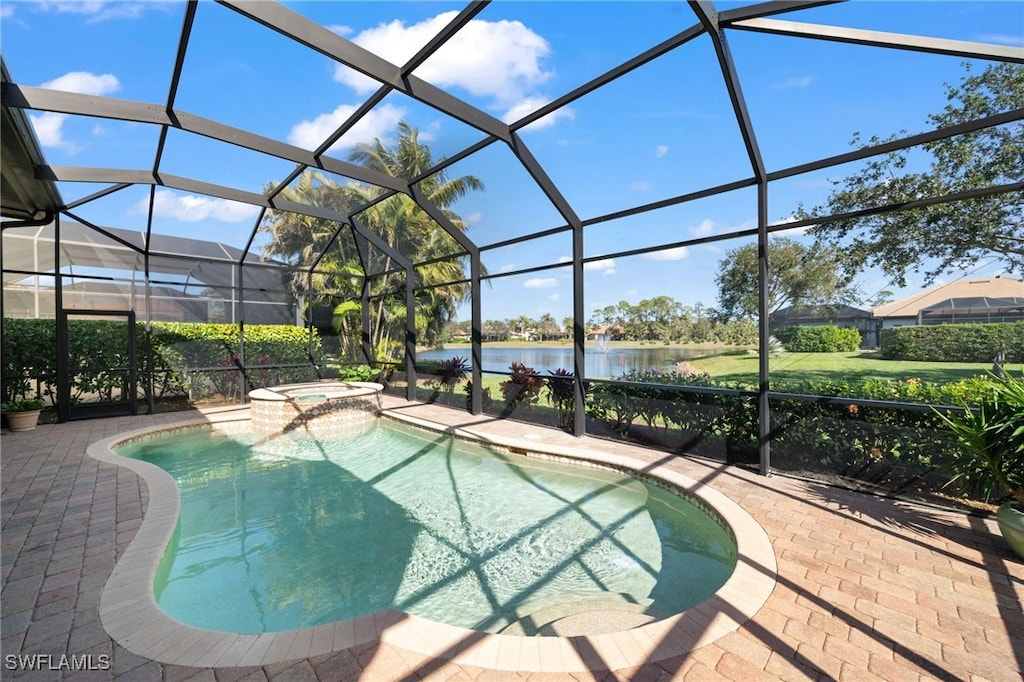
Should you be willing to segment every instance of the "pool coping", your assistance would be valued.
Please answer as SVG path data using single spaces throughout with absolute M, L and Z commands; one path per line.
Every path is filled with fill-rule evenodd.
M 198 667 L 258 666 L 323 655 L 378 641 L 417 653 L 462 664 L 498 670 L 561 673 L 623 669 L 682 655 L 735 631 L 764 605 L 776 585 L 777 561 L 767 532 L 738 504 L 715 489 L 656 463 L 652 464 L 624 455 L 479 432 L 469 427 L 451 426 L 392 410 L 383 410 L 380 416 L 522 454 L 548 455 L 636 473 L 662 480 L 687 492 L 713 509 L 731 528 L 737 542 L 737 563 L 732 575 L 712 597 L 680 614 L 628 630 L 605 634 L 570 637 L 529 637 L 486 633 L 441 623 L 392 609 L 319 626 L 273 633 L 241 634 L 198 629 L 173 619 L 160 609 L 152 592 L 157 570 L 178 518 L 180 499 L 176 484 L 167 472 L 147 462 L 123 457 L 112 452 L 115 445 L 158 432 L 250 420 L 237 414 L 209 415 L 204 419 L 138 429 L 91 443 L 85 452 L 94 459 L 130 469 L 145 480 L 150 497 L 140 528 L 111 573 L 100 599 L 100 620 L 107 633 L 123 647 L 140 656 L 170 664 Z

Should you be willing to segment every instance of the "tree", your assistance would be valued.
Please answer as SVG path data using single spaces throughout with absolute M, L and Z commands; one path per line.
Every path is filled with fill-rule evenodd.
M 406 321 L 404 273 L 389 273 L 395 266 L 390 255 L 380 249 L 367 247 L 360 255 L 349 230 L 345 229 L 321 260 L 313 277 L 313 296 L 332 302 L 336 327 L 352 349 L 357 345 L 362 277 L 369 277 L 371 305 L 371 344 L 378 356 L 390 356 L 399 347 Z M 399 194 L 374 204 L 355 217 L 413 264 L 458 252 L 453 240 L 409 195 Z M 415 323 L 420 342 L 433 344 L 468 293 L 468 284 L 443 285 L 447 282 L 466 280 L 461 258 L 453 258 L 416 266 Z M 272 236 L 263 253 L 297 264 L 307 264 L 320 254 L 339 225 L 334 222 L 286 212 L 270 211 L 261 227 Z M 403 121 L 399 123 L 397 141 L 390 147 L 380 140 L 357 146 L 350 156 L 352 161 L 408 182 L 436 164 L 428 147 L 418 141 L 418 130 Z M 306 171 L 294 186 L 284 189 L 280 196 L 300 203 L 331 208 L 347 215 L 356 207 L 372 203 L 384 190 L 378 187 L 351 185 L 342 187 L 314 171 Z M 473 175 L 449 179 L 442 170 L 417 182 L 417 187 L 460 231 L 466 228 L 464 221 L 448 207 L 469 191 L 483 189 L 483 183 Z M 292 282 L 297 294 L 305 293 L 305 272 L 301 272 Z
M 838 254 L 829 249 L 812 249 L 790 238 L 778 237 L 769 240 L 769 268 L 767 286 L 768 306 L 770 314 L 787 305 L 836 304 L 848 300 L 853 292 L 836 267 Z M 719 290 L 720 313 L 725 319 L 754 318 L 758 316 L 758 244 L 749 244 L 729 251 L 719 263 L 719 271 L 715 280 Z
M 414 262 L 422 262 L 454 253 L 459 250 L 453 238 L 407 195 L 399 194 L 375 204 L 356 216 L 369 228 L 385 239 L 397 251 Z M 466 280 L 462 259 L 452 258 L 416 267 L 416 327 L 421 342 L 433 343 L 469 293 L 469 284 L 439 286 L 446 282 Z M 371 144 L 359 144 L 350 155 L 351 161 L 385 174 L 406 180 L 418 177 L 436 164 L 428 146 L 419 142 L 417 129 L 404 121 L 399 121 L 397 142 L 389 148 L 378 138 Z M 482 180 L 468 175 L 449 179 L 443 170 L 418 181 L 417 188 L 459 230 L 466 230 L 465 221 L 448 207 L 470 191 L 485 189 Z M 377 198 L 384 190 L 378 187 L 353 186 L 349 189 L 361 202 L 367 203 Z M 382 300 L 375 309 L 376 328 L 391 330 L 386 318 L 388 307 Z M 374 272 L 385 272 L 393 266 L 389 255 L 376 256 L 384 261 Z M 383 275 L 375 280 L 379 290 L 388 290 L 390 275 Z M 405 296 L 402 291 L 391 296 Z
M 549 313 L 544 313 L 537 322 L 537 330 L 541 340 L 558 336 L 560 328 L 554 317 Z
M 866 267 L 879 267 L 896 285 L 905 286 L 908 272 L 922 272 L 927 286 L 944 273 L 973 266 L 981 259 L 994 258 L 1010 272 L 1024 273 L 1024 193 L 1020 189 L 999 194 L 819 224 L 810 230 L 819 244 L 842 252 L 845 271 L 853 276 Z M 1018 182 L 1024 178 L 1024 123 L 1017 121 L 925 144 L 920 149 L 932 156 L 927 170 L 912 173 L 906 170 L 917 150 L 897 150 L 868 160 L 860 171 L 838 182 L 823 206 L 797 212 L 800 218 L 841 214 Z M 1017 64 L 996 64 L 972 75 L 969 63 L 961 83 L 945 86 L 949 103 L 941 112 L 927 117 L 932 127 L 943 128 L 1024 107 L 1024 66 Z M 898 138 L 894 135 L 885 139 L 871 138 L 865 146 L 872 146 Z M 855 134 L 852 144 L 859 145 L 861 136 Z

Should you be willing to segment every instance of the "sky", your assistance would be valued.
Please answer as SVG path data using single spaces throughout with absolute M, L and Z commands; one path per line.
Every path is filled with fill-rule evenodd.
M 704 35 L 523 129 L 522 138 L 579 217 L 585 220 L 751 176 L 751 170 L 709 37 Z M 848 151 L 853 137 L 929 130 L 927 117 L 946 106 L 946 83 L 958 83 L 965 73 L 963 59 L 729 30 L 728 39 L 759 146 L 769 172 Z M 516 2 L 497 0 L 414 73 L 506 123 L 515 120 L 696 23 L 689 6 L 679 2 Z M 212 2 L 200 3 L 174 107 L 180 110 L 313 150 L 377 88 L 372 80 Z M 164 105 L 185 9 L 181 2 L 3 2 L 0 6 L 0 48 L 15 83 Z M 780 19 L 1024 47 L 1024 2 L 985 0 L 978 2 L 851 2 L 774 17 Z M 586 310 L 666 294 L 687 305 L 715 306 L 714 274 L 729 251 L 752 241 L 739 239 L 632 256 L 597 259 L 585 267 Z M 487 245 L 566 224 L 508 148 L 498 142 L 449 168 L 449 176 L 474 175 L 487 187 L 453 204 L 476 244 Z M 745 189 L 633 217 L 594 223 L 584 231 L 586 258 L 755 228 L 755 192 Z M 403 63 L 464 6 L 460 3 L 422 2 L 293 2 L 287 7 L 397 64 Z M 159 133 L 157 126 L 47 113 L 30 113 L 37 136 L 50 165 L 151 169 Z M 291 172 L 295 164 L 172 130 L 160 166 L 162 172 L 257 192 Z M 394 91 L 335 145 L 330 154 L 344 160 L 358 143 L 393 140 L 400 119 L 414 125 L 436 158 L 453 155 L 484 137 L 480 131 Z M 156 193 L 154 231 L 244 247 L 258 214 L 252 206 L 161 188 Z M 572 315 L 571 268 L 562 268 L 494 279 L 483 291 L 483 319 Z M 791 219 L 796 206 L 821 204 L 835 180 L 854 168 L 839 167 L 774 183 L 769 187 L 769 220 L 779 225 Z M 494 274 L 567 261 L 572 253 L 569 232 L 483 253 L 484 266 Z M 79 216 L 98 225 L 144 230 L 149 187 L 132 187 L 75 210 Z M 872 271 L 857 280 L 866 298 L 883 289 L 906 294 Z M 59 190 L 68 202 L 107 186 L 62 182 Z M 971 274 L 994 275 L 1000 270 L 982 261 Z

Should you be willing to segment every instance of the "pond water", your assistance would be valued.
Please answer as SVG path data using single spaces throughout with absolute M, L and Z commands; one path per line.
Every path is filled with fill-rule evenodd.
M 611 378 L 621 376 L 631 370 L 653 370 L 670 371 L 680 361 L 716 354 L 715 350 L 653 346 L 648 348 L 588 348 L 585 353 L 585 376 L 589 378 Z M 573 370 L 573 351 L 572 346 L 537 348 L 515 346 L 497 347 L 487 345 L 482 348 L 482 371 L 508 372 L 511 363 L 522 363 L 542 374 L 559 369 Z M 417 351 L 417 360 L 422 361 L 432 361 L 445 360 L 457 356 L 469 358 L 470 348 Z

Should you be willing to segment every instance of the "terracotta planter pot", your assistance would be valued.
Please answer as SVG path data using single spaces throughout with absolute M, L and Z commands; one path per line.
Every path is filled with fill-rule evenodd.
M 40 410 L 30 410 L 32 411 L 14 412 L 6 413 L 9 426 L 11 431 L 25 431 L 35 429 L 38 421 Z
M 1000 506 L 997 515 L 997 521 L 1001 532 L 1005 540 L 1020 558 L 1024 560 L 1024 513 L 1015 502 L 1009 501 Z

